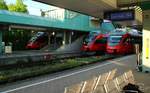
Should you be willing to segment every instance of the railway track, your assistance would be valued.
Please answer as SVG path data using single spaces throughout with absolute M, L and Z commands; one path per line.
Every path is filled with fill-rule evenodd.
M 22 54 L 20 53 L 8 54 L 1 56 L 0 57 L 0 67 L 1 67 L 0 69 L 7 68 L 22 66 L 24 67 L 25 66 L 32 66 L 38 64 L 48 63 L 52 62 L 53 64 L 54 60 L 59 60 L 73 58 L 77 58 L 86 57 L 95 56 L 93 55 L 85 55 L 84 53 L 78 52 L 49 52 L 51 51 L 47 52 L 49 51 L 43 52 L 44 51 L 40 52 L 39 51 L 37 52 L 34 51 L 34 53 L 27 52 L 27 53 L 22 52 Z M 100 56 L 109 56 L 107 55 L 101 54 Z M 118 57 L 116 56 L 112 56 L 109 58 Z
M 0 67 L 9 65 L 20 64 L 25 64 L 31 62 L 39 62 L 44 61 L 42 62 L 47 61 L 55 60 L 64 59 L 70 58 L 81 57 L 86 57 L 90 55 L 84 55 L 80 52 L 60 52 L 62 53 L 58 52 L 36 52 L 38 53 L 34 52 L 32 55 L 32 53 L 28 53 L 20 54 L 19 53 L 13 54 L 8 54 L 1 56 L 0 57 Z
M 18 60 L 20 60 L 21 61 L 16 61 L 12 63 L 10 62 L 5 62 L 5 64 L 1 62 L 0 63 L 0 69 L 2 74 L 3 72 L 3 78 L 6 78 L 0 80 L 0 84 L 3 83 L 11 82 L 13 81 L 25 79 L 30 77 L 34 77 L 40 75 L 46 74 L 48 73 L 52 73 L 68 69 L 74 68 L 74 67 L 86 65 L 95 63 L 96 62 L 101 62 L 105 60 L 111 59 L 119 56 L 111 56 L 103 55 L 96 57 L 91 55 L 92 57 L 86 57 L 90 55 L 83 55 L 82 53 L 78 52 L 67 52 L 65 53 L 52 53 L 38 54 L 34 55 L 35 58 L 38 58 L 42 56 L 42 58 L 45 60 L 40 61 L 34 60 L 33 62 L 33 56 L 32 58 L 32 59 L 27 59 L 27 61 L 22 61 L 20 56 L 18 56 Z M 10 57 L 8 58 L 11 60 L 12 57 Z M 27 57 L 25 56 L 24 56 L 22 57 Z M 70 59 L 71 57 L 71 61 Z M 29 58 L 29 55 L 28 56 Z M 17 57 L 16 58 L 17 60 Z M 83 58 L 84 57 L 86 58 Z M 6 74 L 7 73 L 9 74 Z

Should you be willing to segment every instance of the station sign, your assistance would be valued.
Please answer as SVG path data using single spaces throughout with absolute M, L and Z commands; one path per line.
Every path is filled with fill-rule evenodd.
M 104 13 L 104 19 L 110 20 L 113 21 L 126 21 L 135 20 L 135 10 L 133 9 L 129 9 L 131 10 L 127 10 L 113 11 L 109 11 Z

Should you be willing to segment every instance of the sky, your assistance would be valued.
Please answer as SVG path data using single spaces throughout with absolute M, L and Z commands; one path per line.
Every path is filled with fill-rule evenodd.
M 24 4 L 28 6 L 27 7 L 29 12 L 29 14 L 34 15 L 39 15 L 40 16 L 41 12 L 40 14 L 40 9 L 44 10 L 44 11 L 52 9 L 53 9 L 57 8 L 55 7 L 41 3 L 30 0 L 23 0 Z M 4 1 L 8 4 L 13 4 L 17 1 L 15 0 L 6 0 Z

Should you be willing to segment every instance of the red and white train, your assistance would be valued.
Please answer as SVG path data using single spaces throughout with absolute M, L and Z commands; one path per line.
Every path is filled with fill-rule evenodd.
M 115 29 L 115 31 L 110 32 L 112 33 L 106 34 L 102 34 L 99 32 L 93 32 L 89 33 L 89 34 L 85 39 L 83 44 L 81 50 L 85 52 L 98 52 L 105 53 L 103 52 L 110 54 L 127 54 L 132 53 L 136 50 L 133 48 L 135 48 L 134 44 L 139 43 L 137 44 L 142 44 L 142 34 L 136 30 L 134 29 L 130 29 L 132 30 L 128 32 L 126 29 Z

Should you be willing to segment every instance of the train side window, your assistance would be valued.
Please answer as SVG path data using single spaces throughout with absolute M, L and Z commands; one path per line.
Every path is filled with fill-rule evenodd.
M 131 38 L 130 37 L 126 39 L 128 40 L 125 42 L 130 43 L 131 43 Z
M 123 41 L 123 43 L 127 42 L 127 38 L 124 38 Z
M 123 43 L 131 43 L 131 39 L 129 38 L 125 38 L 123 41 Z

